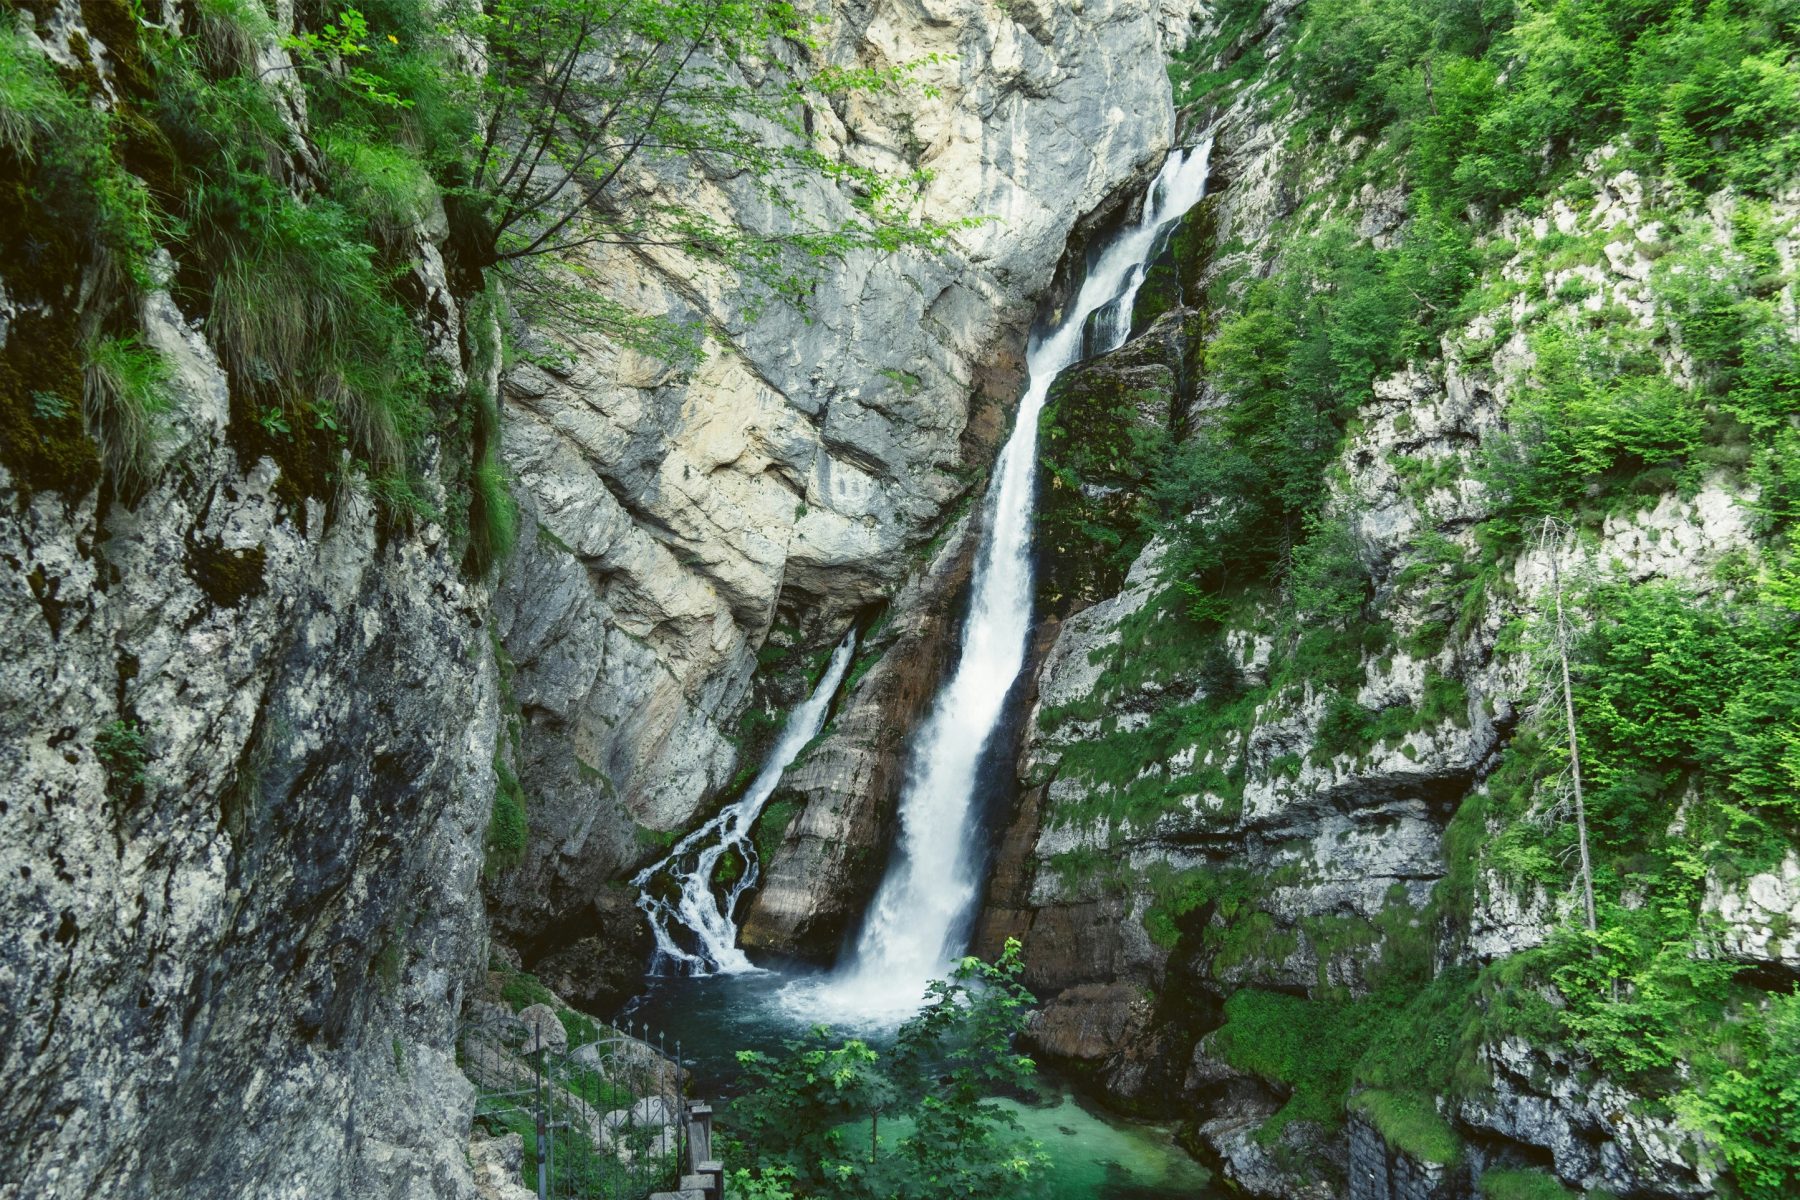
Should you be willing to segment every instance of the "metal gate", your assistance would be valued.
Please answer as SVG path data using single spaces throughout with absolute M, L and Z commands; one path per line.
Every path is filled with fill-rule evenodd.
M 520 1133 L 524 1143 L 523 1183 L 541 1199 L 640 1200 L 651 1193 L 675 1188 L 682 1176 L 688 1115 L 677 1043 L 673 1060 L 648 1042 L 648 1030 L 598 1028 L 599 1038 L 572 1046 L 560 1023 L 541 1007 L 517 1017 L 493 1017 L 464 1027 L 457 1038 L 458 1063 L 477 1090 L 475 1121 L 495 1134 Z

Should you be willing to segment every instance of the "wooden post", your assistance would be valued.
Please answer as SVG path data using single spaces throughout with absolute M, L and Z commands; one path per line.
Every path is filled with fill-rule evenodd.
M 709 1104 L 702 1102 L 691 1105 L 688 1109 L 686 1159 L 685 1167 L 688 1172 L 700 1171 L 701 1164 L 713 1160 L 711 1141 L 713 1110 Z

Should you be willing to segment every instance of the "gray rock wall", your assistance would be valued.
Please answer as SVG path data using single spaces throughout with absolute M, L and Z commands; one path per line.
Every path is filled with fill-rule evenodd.
M 888 602 L 904 588 L 926 609 L 940 603 L 918 580 L 953 577 L 925 562 L 957 501 L 979 485 L 1017 397 L 1023 336 L 1080 217 L 1157 164 L 1174 131 L 1163 52 L 1185 33 L 1191 5 L 1113 0 L 1074 6 L 944 0 L 924 6 L 884 1 L 839 7 L 826 37 L 832 59 L 878 66 L 914 62 L 933 93 L 856 97 L 815 116 L 822 144 L 868 166 L 933 172 L 916 208 L 925 220 L 988 219 L 954 235 L 946 253 L 853 254 L 825 269 L 804 312 L 775 305 L 754 316 L 710 274 L 669 253 L 599 253 L 585 266 L 639 310 L 704 323 L 712 333 L 703 363 L 679 370 L 597 341 L 563 336 L 549 356 L 561 365 L 522 365 L 509 375 L 506 455 L 539 536 L 528 536 L 497 603 L 523 716 L 520 775 L 533 804 L 528 862 L 500 887 L 497 918 L 508 935 L 542 951 L 595 931 L 594 894 L 645 856 L 657 835 L 690 827 L 742 763 L 730 736 L 750 693 L 757 651 L 778 619 L 812 650 L 833 644 L 853 619 Z M 835 926 L 857 906 L 845 871 L 795 873 L 806 856 L 783 855 L 765 889 L 787 911 L 780 928 Z M 895 771 L 845 771 L 817 787 L 802 830 L 854 824 L 878 841 Z M 682 183 L 755 229 L 774 219 L 729 182 Z M 789 675 L 757 702 L 792 703 L 805 681 Z M 847 215 L 842 196 L 809 194 L 823 221 Z M 768 943 L 800 948 L 793 935 L 763 924 Z
M 1422 1164 L 1389 1146 L 1370 1125 L 1354 1119 L 1349 1126 L 1349 1166 L 1347 1179 L 1349 1200 L 1450 1200 L 1462 1190 L 1452 1182 L 1446 1169 L 1435 1164 Z
M 46 490 L 0 465 L 0 919 L 9 931 L 0 951 L 0 1195 L 44 1197 L 473 1197 L 465 1146 L 474 1097 L 449 1053 L 466 977 L 485 960 L 486 926 L 477 885 L 493 784 L 497 684 L 487 630 L 488 588 L 463 576 L 460 549 L 441 527 L 384 518 L 362 479 L 319 490 L 241 446 L 226 375 L 205 332 L 163 292 L 149 291 L 138 315 L 144 341 L 170 367 L 170 408 L 150 453 L 142 495 L 123 498 L 110 482 Z M 420 232 L 415 291 L 434 300 L 433 350 L 455 375 L 457 307 L 428 233 Z M 12 285 L 29 264 L 0 262 L 0 341 L 43 336 L 31 290 Z M 54 57 L 80 38 L 101 64 L 117 59 L 72 4 L 38 13 Z M 428 447 L 422 486 L 442 503 Z
M 468 1169 L 453 1147 L 464 1136 L 472 1099 L 446 1054 L 464 976 L 486 945 L 477 881 L 492 780 L 495 682 L 483 624 L 485 589 L 467 584 L 441 530 L 379 535 L 369 500 L 348 490 L 335 505 L 284 500 L 271 462 L 242 462 L 225 437 L 225 382 L 206 344 L 160 295 L 146 307 L 148 337 L 174 361 L 181 428 L 164 446 L 156 482 L 137 505 L 22 491 L 0 468 L 0 638 L 0 912 L 12 933 L 0 951 L 0 1145 L 9 1164 L 6 1194 L 68 1196 L 464 1194 Z M 141 771 L 107 750 L 121 722 L 142 729 Z

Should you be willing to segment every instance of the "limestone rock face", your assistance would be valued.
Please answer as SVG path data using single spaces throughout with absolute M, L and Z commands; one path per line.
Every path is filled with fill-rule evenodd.
M 1289 1098 L 1286 1087 L 1234 1066 L 1204 1036 L 1225 1021 L 1223 1002 L 1242 989 L 1340 999 L 1368 995 L 1387 946 L 1410 945 L 1435 969 L 1478 966 L 1545 944 L 1572 898 L 1513 881 L 1479 859 L 1466 914 L 1430 906 L 1456 836 L 1484 838 L 1494 830 L 1446 831 L 1465 803 L 1477 813 L 1508 741 L 1548 693 L 1526 656 L 1505 645 L 1548 608 L 1553 549 L 1531 543 L 1500 562 L 1478 610 L 1417 585 L 1427 544 L 1479 562 L 1474 527 L 1495 509 L 1475 467 L 1534 365 L 1520 301 L 1513 312 L 1479 316 L 1370 389 L 1326 473 L 1326 513 L 1342 519 L 1369 584 L 1366 609 L 1383 633 L 1379 650 L 1353 648 L 1343 680 L 1271 686 L 1272 638 L 1282 637 L 1271 598 L 1247 598 L 1204 640 L 1176 617 L 1182 594 L 1164 578 L 1165 545 L 1151 540 L 1119 578 L 1094 569 L 1095 528 L 1148 493 L 1153 467 L 1111 455 L 1105 476 L 1058 473 L 1049 484 L 1079 498 L 1081 521 L 1058 525 L 1055 501 L 1040 520 L 1040 546 L 1052 545 L 1035 693 L 1016 758 L 1021 797 L 1005 830 L 974 949 L 992 955 L 1006 936 L 1022 938 L 1029 985 L 1045 1004 L 1028 1034 L 1039 1052 L 1078 1068 L 1117 1104 L 1189 1119 L 1239 1187 L 1263 1196 L 1466 1197 L 1485 1166 L 1550 1168 L 1567 1186 L 1668 1199 L 1712 1194 L 1706 1152 L 1656 1105 L 1513 1038 L 1481 1047 L 1494 1086 L 1463 1102 L 1439 1099 L 1439 1116 L 1474 1149 L 1454 1168 L 1423 1163 L 1384 1141 L 1372 1118 L 1329 1136 L 1285 1125 L 1279 1153 L 1254 1134 Z M 1056 394 L 1099 398 L 1120 424 L 1166 424 L 1172 436 L 1220 420 L 1234 401 L 1170 332 L 1207 329 L 1206 287 L 1266 277 L 1283 255 L 1278 223 L 1354 158 L 1355 144 L 1301 150 L 1249 90 L 1207 115 L 1216 185 L 1196 214 L 1205 236 L 1179 269 L 1153 269 L 1130 344 L 1064 375 Z M 1729 563 L 1756 555 L 1752 501 L 1742 480 L 1719 473 L 1596 518 L 1582 538 L 1559 547 L 1561 572 L 1584 579 L 1668 580 L 1701 595 L 1729 585 Z M 1579 213 L 1558 201 L 1544 217 L 1567 237 L 1610 238 L 1602 255 L 1550 282 L 1591 312 L 1605 302 L 1649 330 L 1659 318 L 1644 225 L 1645 186 L 1602 149 L 1581 164 L 1596 199 Z M 1795 976 L 1800 866 L 1790 859 L 1744 879 L 1706 881 L 1711 951 L 1783 983 Z M 1404 197 L 1368 188 L 1340 219 L 1379 245 L 1394 245 L 1405 217 Z M 1378 731 L 1347 747 L 1330 729 L 1347 706 Z M 1678 346 L 1656 348 L 1669 379 L 1694 377 Z M 1524 252 L 1496 268 L 1509 281 L 1533 270 Z M 1173 388 L 1173 401 L 1142 404 L 1144 394 Z M 1497 238 L 1527 218 L 1503 216 Z M 1153 1065 L 1180 1061 L 1182 1078 Z
M 1359 1119 L 1349 1123 L 1350 1158 L 1348 1176 L 1350 1200 L 1451 1200 L 1459 1190 L 1451 1172 L 1440 1164 L 1421 1162 L 1388 1146 L 1374 1128 Z
M 465 980 L 485 956 L 486 930 L 478 885 L 493 779 L 497 684 L 484 623 L 488 588 L 464 577 L 460 549 L 440 526 L 385 519 L 360 478 L 321 491 L 246 448 L 244 429 L 228 427 L 233 397 L 206 328 L 154 289 L 139 300 L 142 340 L 167 364 L 170 408 L 150 445 L 141 494 L 121 495 L 111 482 L 40 491 L 9 451 L 0 470 L 0 915 L 0 1156 L 7 1164 L 5 1194 L 51 1197 L 321 1196 L 474 1198 L 466 1145 L 475 1096 L 450 1053 Z M 458 385 L 457 309 L 429 228 L 419 230 L 411 294 L 430 298 L 429 347 Z M 75 4 L 41 7 L 37 27 L 57 61 L 118 61 Z M 0 343 L 43 334 L 21 263 L 0 262 Z M 419 461 L 424 502 L 445 507 L 431 446 Z M 268 71 L 294 70 L 270 38 Z M 9 362 L 42 347 L 8 344 Z
M 447 1053 L 465 974 L 486 944 L 477 884 L 492 777 L 496 685 L 481 618 L 486 590 L 467 582 L 441 529 L 380 537 L 370 502 L 350 489 L 332 506 L 283 494 L 273 462 L 242 460 L 225 435 L 226 383 L 210 348 L 163 295 L 152 295 L 143 314 L 148 340 L 172 362 L 179 422 L 164 442 L 154 483 L 138 503 L 26 492 L 0 467 L 0 780 L 0 910 L 10 934 L 0 951 L 0 1146 L 20 1195 L 121 1197 L 214 1194 L 219 1180 L 257 1180 L 259 1195 L 465 1196 L 472 1187 L 462 1150 L 474 1096 Z
M 1620 1192 L 1643 1189 L 1645 1180 L 1653 1181 L 1658 1196 L 1695 1197 L 1714 1195 L 1715 1178 L 1700 1151 L 1698 1135 L 1669 1116 L 1659 1116 L 1646 1110 L 1631 1093 L 1605 1080 L 1586 1083 L 1562 1056 L 1514 1037 L 1486 1047 L 1495 1083 L 1492 1095 L 1463 1101 L 1458 1116 L 1473 1128 L 1548 1150 L 1558 1175 L 1582 1188 Z
M 1775 869 L 1753 875 L 1729 888 L 1719 880 L 1710 880 L 1703 910 L 1717 918 L 1723 927 L 1721 947 L 1726 955 L 1747 963 L 1784 969 L 1787 973 L 1800 976 L 1800 858 L 1790 852 Z
M 989 219 L 954 234 L 945 253 L 850 254 L 821 273 L 804 312 L 774 304 L 753 312 L 713 274 L 664 251 L 594 253 L 583 268 L 637 311 L 705 325 L 712 337 L 699 364 L 675 368 L 595 339 L 560 334 L 507 377 L 506 455 L 532 526 L 497 601 L 522 721 L 519 773 L 533 808 L 528 861 L 500 887 L 497 918 L 507 935 L 523 941 L 556 922 L 646 854 L 637 832 L 687 828 L 741 764 L 727 735 L 748 697 L 758 650 L 778 616 L 812 648 L 833 643 L 857 615 L 883 604 L 923 570 L 956 502 L 978 486 L 1018 394 L 1023 337 L 1079 219 L 1158 164 L 1174 133 L 1164 52 L 1183 37 L 1194 7 L 1186 0 L 1100 0 L 1082 5 L 876 2 L 837 7 L 823 53 L 832 61 L 873 66 L 919 63 L 919 92 L 854 98 L 813 116 L 821 147 L 874 168 L 932 172 L 916 203 L 923 220 Z M 783 854 L 755 919 L 765 944 L 816 951 L 858 906 L 842 871 L 791 873 L 803 859 Z M 850 767 L 862 750 L 816 754 L 840 762 L 826 782 L 815 765 L 802 788 L 819 799 L 796 828 L 803 843 L 839 819 L 864 831 L 850 846 L 879 845 L 881 793 L 895 770 Z M 737 180 L 652 180 L 759 230 L 780 221 Z M 819 189 L 804 196 L 808 218 L 833 223 L 852 213 L 844 197 Z

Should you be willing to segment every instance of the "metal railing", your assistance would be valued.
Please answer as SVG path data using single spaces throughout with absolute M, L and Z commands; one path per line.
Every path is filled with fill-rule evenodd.
M 702 1125 L 710 1159 L 710 1108 L 686 1103 L 679 1043 L 672 1059 L 649 1040 L 647 1030 L 593 1027 L 598 1036 L 576 1045 L 547 1008 L 513 1017 L 492 1017 L 464 1026 L 457 1038 L 458 1063 L 477 1091 L 475 1122 L 496 1135 L 519 1132 L 524 1142 L 523 1185 L 534 1189 L 540 1200 L 634 1200 L 687 1185 L 703 1159 L 692 1152 Z M 717 1200 L 717 1183 L 706 1191 Z

